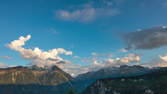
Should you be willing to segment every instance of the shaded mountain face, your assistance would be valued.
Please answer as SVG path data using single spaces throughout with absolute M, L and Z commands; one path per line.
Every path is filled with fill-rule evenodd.
M 90 72 L 83 74 L 80 75 L 75 78 L 78 79 L 91 79 L 89 78 L 94 79 L 92 78 L 96 79 L 101 78 L 116 77 L 126 76 L 137 75 L 143 74 L 148 72 L 151 70 L 148 68 L 136 65 L 133 66 L 123 65 L 119 67 L 106 67 L 94 72 Z
M 113 78 L 102 79 L 98 80 L 87 88 L 82 94 L 167 94 L 167 68 L 159 68 L 161 69 L 156 69 L 151 72 L 147 74 L 145 74 L 138 76 L 123 77 Z
M 18 66 L 20 67 L 13 67 L 2 69 L 0 69 L 0 85 L 10 85 L 8 84 L 13 85 L 11 84 L 16 85 L 22 85 L 35 84 L 42 85 L 53 86 L 66 82 L 72 78 L 71 76 L 60 69 L 56 66 L 54 66 L 50 68 L 40 68 L 36 66 L 26 67 Z
M 80 93 L 81 92 L 85 89 L 91 84 L 97 80 L 99 79 L 108 78 L 115 78 L 124 76 L 129 77 L 127 76 L 132 76 L 141 75 L 147 73 L 151 71 L 151 69 L 140 66 L 130 66 L 122 65 L 124 66 L 116 67 L 108 67 L 98 70 L 99 71 L 90 72 L 83 74 L 82 74 L 78 76 L 72 80 L 71 81 L 71 82 L 73 86 L 76 90 L 77 91 Z M 69 88 L 66 86 L 70 85 L 68 83 L 66 84 L 59 85 L 66 88 Z

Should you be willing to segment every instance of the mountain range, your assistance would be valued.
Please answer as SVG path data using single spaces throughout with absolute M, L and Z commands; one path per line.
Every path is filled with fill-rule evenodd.
M 16 67 L 12 67 L 0 69 L 0 94 L 68 94 L 67 92 L 72 90 L 76 92 L 77 94 L 134 94 L 132 93 L 124 93 L 124 89 L 122 89 L 124 85 L 123 81 L 125 80 L 127 81 L 128 82 L 124 84 L 128 87 L 132 87 L 134 86 L 130 86 L 131 80 L 126 80 L 127 79 L 133 79 L 132 81 L 137 81 L 142 80 L 146 78 L 151 79 L 155 77 L 153 76 L 147 76 L 154 73 L 156 73 L 157 74 L 158 70 L 163 70 L 161 75 L 157 75 L 159 76 L 167 75 L 163 72 L 167 71 L 167 69 L 163 68 L 153 68 L 151 69 L 149 68 L 136 65 L 132 66 L 123 65 L 119 67 L 106 67 L 101 69 L 97 71 L 94 71 L 79 75 L 76 77 L 72 77 L 67 73 L 63 71 L 59 68 L 55 66 L 48 68 L 42 68 L 35 66 L 24 67 L 20 66 Z M 113 87 L 114 88 L 112 83 L 114 80 L 114 87 L 115 85 L 118 90 L 112 89 L 108 93 L 109 87 Z M 147 82 L 149 82 L 149 80 L 144 84 L 142 85 L 147 86 Z M 139 85 L 137 84 L 132 84 L 137 86 Z M 119 84 L 121 89 L 119 91 L 119 89 Z M 147 89 L 150 89 L 149 85 Z M 106 86 L 106 83 L 110 83 L 108 84 Z M 145 93 L 141 93 L 139 94 L 143 94 Z M 99 93 L 95 92 L 98 91 Z M 152 80 L 155 81 L 157 80 Z M 107 92 L 106 90 L 107 87 Z M 132 91 L 127 91 L 130 92 Z M 135 93 L 138 94 L 140 93 Z

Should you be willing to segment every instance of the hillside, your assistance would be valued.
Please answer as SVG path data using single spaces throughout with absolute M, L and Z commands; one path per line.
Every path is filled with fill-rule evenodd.
M 62 71 L 62 70 L 55 66 L 49 69 L 39 68 L 35 66 L 31 67 L 23 67 L 19 66 L 21 67 L 13 67 L 4 69 L 0 69 L 0 84 L 18 84 L 22 85 L 31 84 L 48 85 L 57 85 L 67 81 L 72 78 L 71 77 L 69 74 L 68 74 Z
M 75 90 L 79 93 L 80 93 L 84 90 L 90 85 L 96 81 L 96 80 L 106 78 L 113 78 L 125 76 L 130 77 L 128 76 L 133 76 L 145 74 L 149 73 L 151 70 L 151 69 L 144 67 L 135 65 L 133 66 L 122 65 L 124 66 L 116 67 L 106 67 L 101 69 L 97 71 L 87 72 L 89 73 L 82 74 L 72 79 L 70 82 Z M 61 88 L 58 90 L 64 91 L 64 87 L 66 89 L 72 88 L 71 87 L 68 82 L 66 83 L 64 83 L 57 86 Z
M 0 94 L 56 94 L 62 94 L 60 93 L 56 93 L 59 92 L 56 86 L 63 83 L 68 82 L 68 81 L 73 78 L 68 74 L 63 71 L 56 66 L 54 66 L 50 68 L 40 68 L 36 66 L 26 67 L 19 66 L 17 67 L 12 67 L 8 68 L 0 69 Z
M 138 76 L 124 77 L 114 78 L 102 79 L 98 80 L 87 88 L 82 94 L 167 94 L 167 68 L 159 68 L 161 69 L 156 69 L 153 71 L 147 74 L 142 75 Z

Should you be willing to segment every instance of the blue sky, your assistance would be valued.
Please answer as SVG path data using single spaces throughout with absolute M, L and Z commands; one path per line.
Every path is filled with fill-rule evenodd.
M 102 53 L 111 53 L 115 57 L 121 57 L 128 53 L 144 54 L 142 62 L 149 60 L 161 54 L 165 54 L 164 50 L 165 48 L 146 49 L 136 50 L 130 50 L 129 52 L 125 53 L 120 52 L 119 50 L 126 47 L 123 41 L 120 37 L 122 34 L 136 31 L 140 29 L 145 29 L 154 27 L 159 26 L 163 26 L 167 25 L 167 19 L 166 21 L 167 13 L 166 11 L 167 7 L 167 0 L 0 0 L 0 57 L 1 55 L 0 62 L 10 65 L 23 65 L 27 64 L 30 60 L 26 60 L 20 56 L 18 52 L 12 50 L 5 46 L 12 41 L 17 39 L 21 36 L 27 36 L 29 33 L 32 37 L 26 44 L 25 48 L 31 48 L 38 47 L 44 50 L 47 50 L 55 48 L 63 48 L 69 50 L 73 52 L 72 56 L 62 56 L 71 61 L 82 65 L 79 60 L 74 59 L 73 57 L 74 56 L 85 57 L 92 57 L 91 52 Z M 12 58 L 8 59 L 4 58 L 4 56 L 9 56 Z

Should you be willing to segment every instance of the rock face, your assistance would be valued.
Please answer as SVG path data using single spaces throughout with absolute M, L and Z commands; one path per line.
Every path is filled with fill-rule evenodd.
M 13 85 L 11 84 L 16 85 L 21 85 L 36 84 L 41 85 L 54 86 L 65 82 L 71 79 L 71 76 L 68 74 L 64 72 L 60 69 L 58 67 L 54 66 L 53 67 L 48 69 L 44 68 L 40 68 L 35 66 L 29 67 L 24 67 L 18 66 L 20 67 L 14 67 L 2 69 L 0 69 L 0 85 L 10 85 L 8 84 Z
M 124 77 L 113 78 L 103 79 L 98 80 L 87 88 L 82 94 L 167 94 L 167 68 L 159 68 L 161 69 L 156 69 L 151 72 L 150 73 L 138 76 Z

